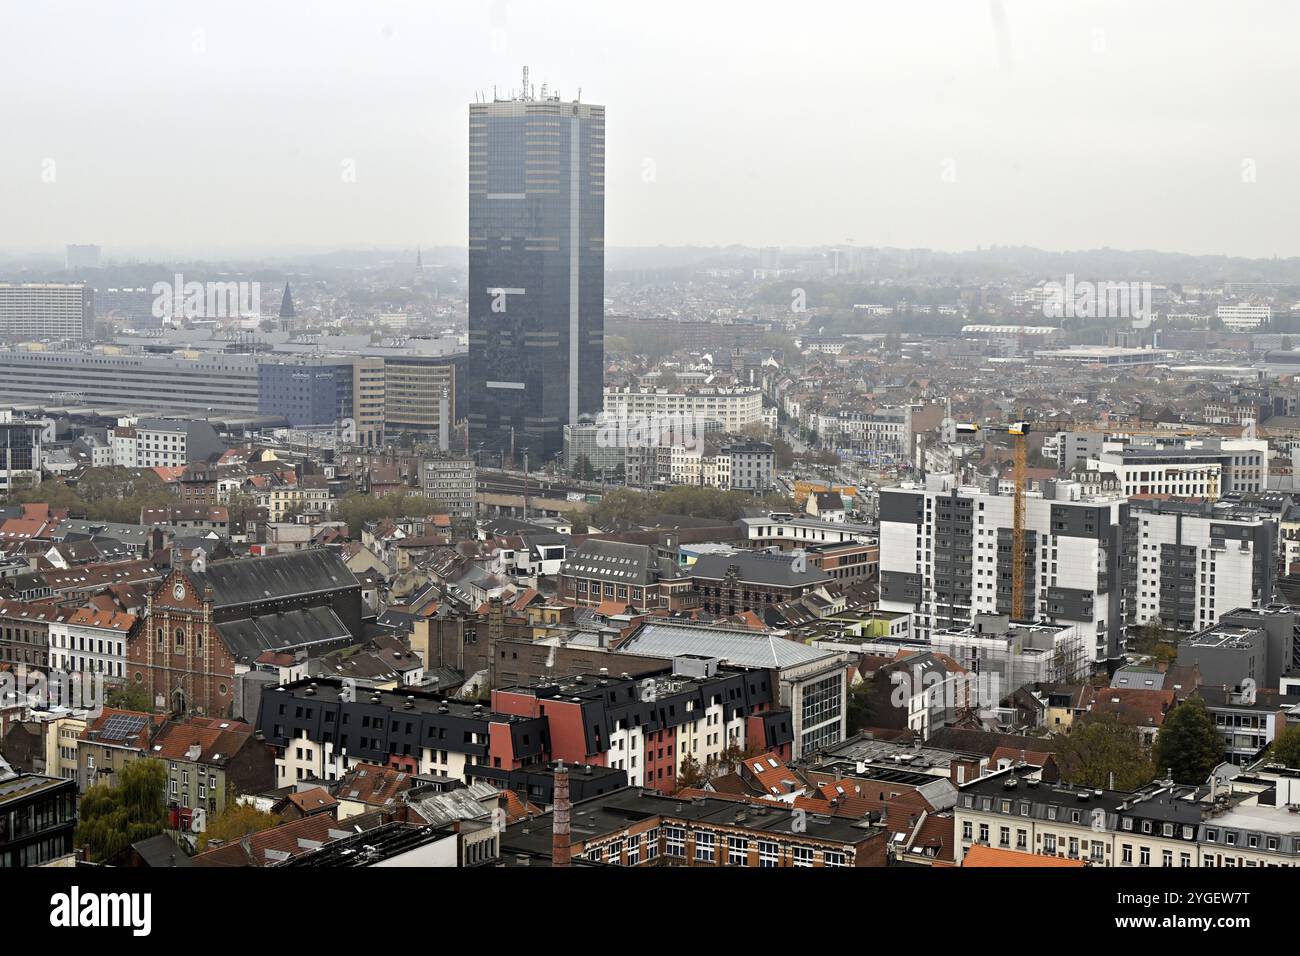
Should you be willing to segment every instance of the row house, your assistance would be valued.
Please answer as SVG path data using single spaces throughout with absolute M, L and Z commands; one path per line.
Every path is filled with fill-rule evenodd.
M 732 749 L 742 750 L 777 736 L 763 717 L 775 711 L 776 697 L 769 671 L 720 668 L 715 658 L 679 657 L 670 670 L 638 676 L 579 675 L 559 681 L 493 690 L 492 705 L 496 711 L 547 720 L 551 756 L 568 762 L 606 766 L 626 772 L 630 786 L 673 792 L 682 763 L 689 759 L 701 767 Z M 785 714 L 785 737 L 772 743 L 788 743 L 791 736 L 789 714 Z
M 963 786 L 954 809 L 958 865 L 972 846 L 989 846 L 1020 853 L 1061 857 L 1104 867 L 1236 867 L 1293 866 L 1300 864 L 1300 836 L 1296 836 L 1293 807 L 1300 804 L 1300 784 L 1291 773 L 1266 773 L 1239 789 L 1213 778 L 1208 786 L 1196 788 L 1158 781 L 1137 792 L 1121 792 L 1045 783 L 1031 767 L 1013 765 Z
M 546 750 L 546 719 L 493 712 L 480 706 L 409 688 L 393 691 L 360 689 L 354 681 L 321 678 L 301 680 L 262 692 L 256 729 L 275 750 L 277 786 L 288 786 L 305 779 L 339 780 L 357 763 L 379 764 L 412 773 L 468 783 L 468 768 L 481 764 L 503 769 L 514 769 L 544 757 Z

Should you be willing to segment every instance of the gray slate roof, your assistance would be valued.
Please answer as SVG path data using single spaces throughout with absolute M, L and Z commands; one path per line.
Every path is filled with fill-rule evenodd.
M 725 579 L 729 566 L 736 565 L 740 581 L 756 584 L 783 587 L 813 586 L 831 581 L 829 574 L 809 564 L 803 572 L 796 572 L 793 568 L 793 559 L 789 553 L 778 555 L 749 552 L 738 552 L 730 554 L 705 553 L 698 558 L 689 572 L 691 577 L 718 580 Z
M 215 625 L 221 638 L 236 659 L 245 662 L 252 661 L 268 650 L 290 650 L 308 646 L 351 638 L 351 633 L 330 607 L 316 607 L 235 620 Z
M 359 586 L 359 582 L 337 553 L 321 548 L 254 558 L 239 558 L 209 563 L 205 572 L 186 572 L 199 589 L 211 586 L 215 591 L 214 606 L 218 608 L 261 602 L 284 596 L 327 592 Z

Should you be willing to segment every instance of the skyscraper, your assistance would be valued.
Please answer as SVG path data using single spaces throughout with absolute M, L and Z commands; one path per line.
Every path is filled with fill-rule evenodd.
M 473 447 L 519 457 L 527 451 L 534 465 L 563 451 L 563 426 L 602 410 L 605 108 L 548 95 L 546 86 L 534 97 L 525 68 L 523 93 L 469 105 L 469 334 L 468 417 Z

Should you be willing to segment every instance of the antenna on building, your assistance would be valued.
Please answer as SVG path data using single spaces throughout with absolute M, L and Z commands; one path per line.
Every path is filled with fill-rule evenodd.
M 522 88 L 521 99 L 526 100 L 530 99 L 529 70 L 528 65 L 523 65 L 522 76 L 523 84 Z

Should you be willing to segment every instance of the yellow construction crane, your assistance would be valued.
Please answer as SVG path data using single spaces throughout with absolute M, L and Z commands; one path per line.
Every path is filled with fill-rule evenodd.
M 1031 427 L 1029 421 L 1018 421 L 1004 424 L 989 424 L 981 425 L 974 423 L 956 425 L 956 432 L 969 434 L 984 431 L 1006 433 L 1013 438 L 1013 479 L 1014 489 L 1013 512 L 1011 619 L 1023 621 L 1025 614 L 1024 598 L 1025 554 L 1025 497 L 1027 490 L 1027 447 L 1026 436 Z

